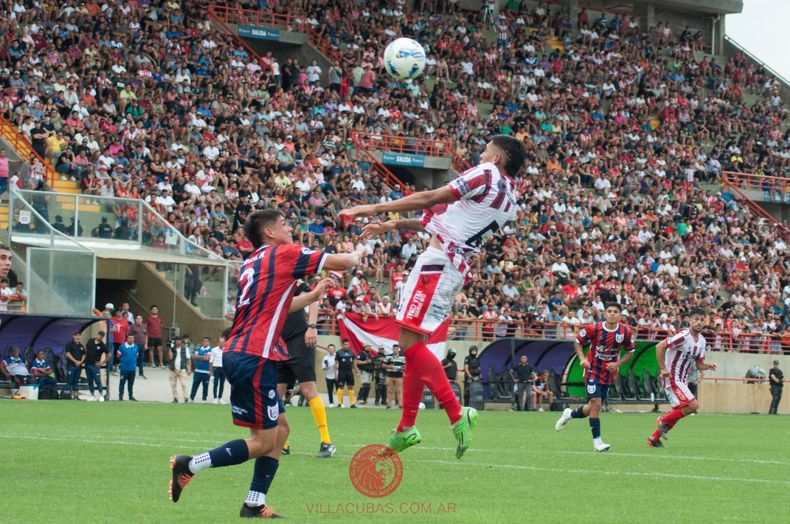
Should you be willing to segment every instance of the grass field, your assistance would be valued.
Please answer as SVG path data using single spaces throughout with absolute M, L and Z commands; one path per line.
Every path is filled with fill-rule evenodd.
M 790 418 L 747 415 L 701 415 L 681 420 L 664 449 L 648 449 L 643 442 L 656 423 L 654 414 L 603 414 L 603 437 L 613 448 L 608 454 L 593 453 L 587 421 L 572 421 L 564 432 L 553 431 L 557 413 L 482 412 L 472 448 L 460 462 L 454 458 L 454 444 L 442 411 L 421 411 L 419 421 L 424 443 L 403 453 L 404 475 L 399 489 L 386 499 L 365 499 L 350 484 L 348 469 L 350 457 L 364 444 L 382 442 L 398 417 L 397 412 L 371 409 L 329 411 L 330 428 L 339 453 L 331 461 L 313 458 L 319 441 L 308 409 L 289 408 L 294 454 L 284 458 L 267 501 L 278 511 L 296 521 L 377 522 L 702 522 L 787 522 L 790 511 Z M 190 484 L 177 505 L 167 499 L 168 459 L 171 454 L 200 452 L 245 434 L 231 425 L 228 406 L 113 403 L 0 401 L 2 486 L 0 522 L 235 522 L 248 487 L 253 463 L 203 472 Z

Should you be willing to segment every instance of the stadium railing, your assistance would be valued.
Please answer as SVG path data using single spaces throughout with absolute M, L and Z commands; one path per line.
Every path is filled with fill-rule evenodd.
M 471 318 L 451 318 L 448 336 L 448 341 L 463 341 L 490 342 L 503 338 L 515 338 L 541 340 L 574 340 L 578 331 L 583 325 L 553 322 L 521 321 L 511 321 Z M 703 330 L 709 348 L 714 351 L 726 351 L 733 352 L 790 354 L 790 336 L 752 332 L 745 332 L 735 329 L 729 330 Z M 335 310 L 323 310 L 319 314 L 318 325 L 319 335 L 339 335 Z M 643 326 L 633 326 L 636 340 L 657 342 L 671 335 L 670 331 Z
M 754 190 L 759 190 L 765 192 L 770 192 L 781 191 L 784 200 L 786 194 L 790 191 L 790 179 L 782 177 L 778 177 L 765 175 L 759 175 L 747 173 L 725 171 L 722 173 L 725 184 L 743 189 Z
M 445 157 L 452 154 L 453 149 L 449 143 L 443 140 L 421 139 L 401 136 L 376 134 L 356 131 L 352 133 L 352 140 L 355 144 L 359 144 L 370 150 L 385 151 L 407 154 L 442 157 Z
M 342 66 L 342 55 L 340 51 L 331 45 L 331 41 L 307 23 L 304 16 L 277 13 L 231 6 L 223 6 L 211 4 L 208 9 L 209 16 L 224 24 L 247 25 L 259 27 L 278 27 L 293 32 L 301 32 L 308 35 L 308 43 L 319 50 L 334 63 Z M 256 52 L 253 56 L 257 56 Z
M 760 183 L 760 178 L 765 178 L 758 175 L 751 175 L 743 173 L 729 172 L 723 172 L 722 177 L 725 186 L 738 200 L 742 202 L 756 214 L 765 218 L 776 225 L 780 233 L 786 241 L 790 241 L 790 228 L 781 222 L 775 217 L 741 191 L 740 183 L 746 183 L 751 184 Z M 759 189 L 764 190 L 764 185 L 760 185 Z M 757 180 L 750 177 L 757 177 Z M 744 189 L 751 189 L 748 186 Z M 752 189 L 758 189 L 757 187 Z
M 464 158 L 452 147 L 450 150 L 452 166 L 455 171 L 459 173 L 462 173 L 472 167 L 470 163 Z
M 46 175 L 47 184 L 53 186 L 57 174 L 54 168 L 32 148 L 31 143 L 20 133 L 15 125 L 0 115 L 0 135 L 17 153 L 26 162 L 32 154 L 44 167 Z
M 352 138 L 352 142 L 356 153 L 356 160 L 369 163 L 374 171 L 382 178 L 387 186 L 391 189 L 397 184 L 403 188 L 403 194 L 407 196 L 412 193 L 407 184 L 402 181 L 391 171 L 373 155 L 370 149 L 366 147 Z

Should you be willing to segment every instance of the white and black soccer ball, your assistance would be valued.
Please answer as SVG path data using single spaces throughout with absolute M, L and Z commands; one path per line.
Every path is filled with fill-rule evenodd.
M 410 38 L 399 38 L 389 43 L 384 52 L 384 65 L 388 74 L 394 78 L 400 80 L 410 80 L 416 78 L 424 71 L 426 62 L 426 55 L 424 50 L 420 43 Z

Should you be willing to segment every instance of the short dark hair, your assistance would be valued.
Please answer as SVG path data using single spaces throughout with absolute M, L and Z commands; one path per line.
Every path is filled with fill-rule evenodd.
M 0 243 L 0 250 L 11 251 L 9 247 L 1 242 Z
M 507 158 L 504 164 L 505 170 L 510 177 L 516 177 L 522 169 L 527 156 L 526 148 L 521 141 L 508 135 L 504 135 L 500 134 L 493 137 L 491 141 L 494 145 L 500 149 L 506 154 Z
M 616 308 L 618 311 L 619 313 L 620 309 L 620 305 L 618 303 L 614 302 L 609 302 L 605 304 L 604 311 L 612 307 Z
M 327 348 L 335 348 L 335 345 L 330 343 L 330 344 L 327 345 Z
M 703 316 L 703 317 L 707 315 L 707 313 L 705 309 L 701 307 L 694 307 L 689 313 L 689 318 L 696 315 Z
M 262 236 L 262 230 L 266 227 L 272 226 L 279 218 L 284 216 L 279 210 L 265 209 L 251 214 L 248 218 L 244 226 L 244 233 L 256 249 L 263 245 Z
M 150 309 L 157 308 L 159 307 L 155 304 L 154 304 L 150 306 Z
M 350 343 L 350 340 L 347 338 L 343 338 L 342 340 L 341 338 L 341 343 L 348 343 L 346 342 Z

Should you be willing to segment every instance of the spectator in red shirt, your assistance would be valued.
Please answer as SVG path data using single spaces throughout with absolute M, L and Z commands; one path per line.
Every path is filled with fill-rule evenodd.
M 110 355 L 110 358 L 108 362 L 108 372 L 110 369 L 113 374 L 117 374 L 117 367 L 114 362 L 114 357 L 118 352 L 121 345 L 125 344 L 129 328 L 129 324 L 122 309 L 116 309 L 114 315 L 111 319 L 111 338 L 113 345 L 113 350 Z
M 158 313 L 158 307 L 155 305 L 151 305 L 150 314 L 146 319 L 146 324 L 148 336 L 148 348 L 150 352 L 150 363 L 151 367 L 157 367 L 155 360 L 155 355 L 158 362 L 158 366 L 163 367 L 162 334 L 162 320 Z

